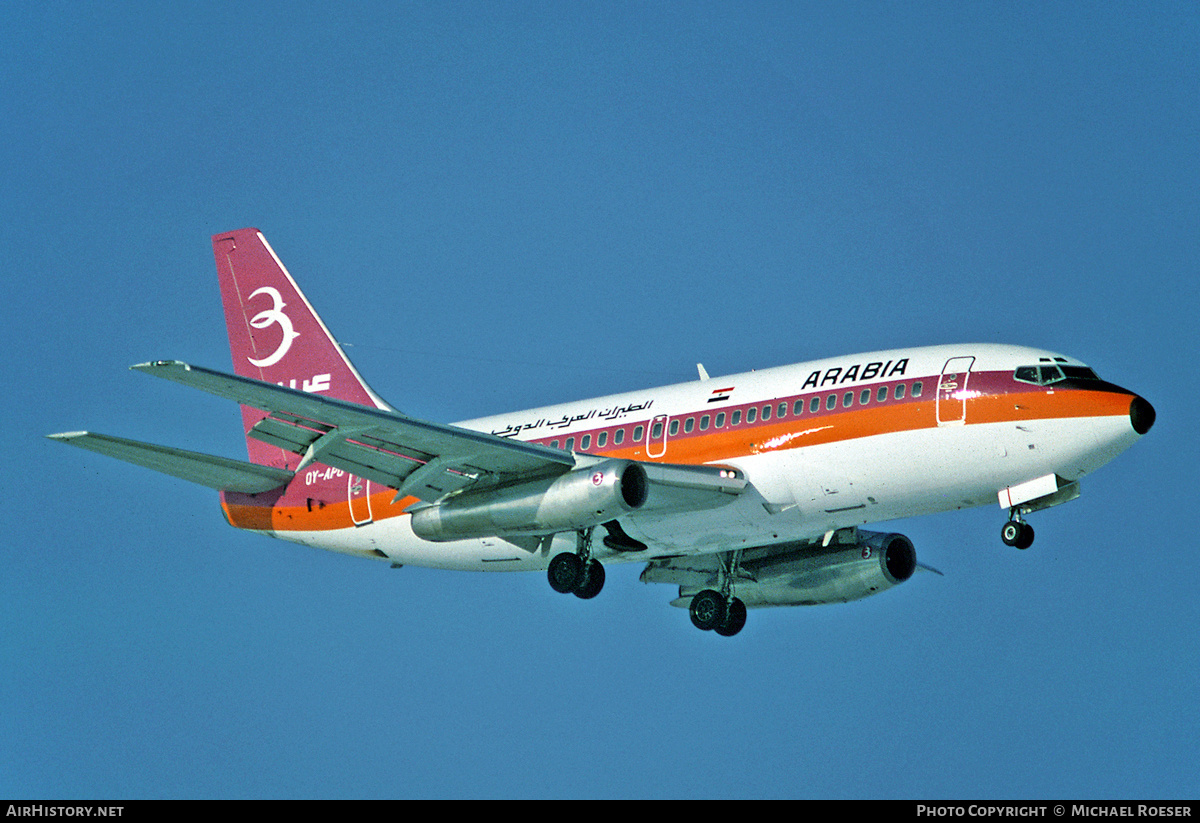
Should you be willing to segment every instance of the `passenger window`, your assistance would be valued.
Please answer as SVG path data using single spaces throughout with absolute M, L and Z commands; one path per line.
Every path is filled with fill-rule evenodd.
M 844 393 L 842 404 L 843 408 L 848 408 L 852 406 L 854 401 L 854 391 Z
M 753 423 L 756 421 L 757 413 L 757 408 L 752 407 L 747 410 L 746 417 L 748 423 Z
M 882 386 L 877 389 L 876 396 L 876 402 L 886 402 L 888 395 L 888 389 L 886 386 Z
M 726 416 L 724 412 L 722 412 L 717 414 L 714 422 L 715 428 L 722 428 L 725 424 L 725 418 Z
M 912 390 L 911 396 L 914 398 L 922 396 L 923 385 L 920 381 L 914 383 Z
M 617 429 L 614 435 L 614 445 L 619 445 L 623 443 L 624 435 L 624 430 L 624 428 Z
M 898 384 L 894 390 L 894 398 L 897 400 L 903 399 L 905 392 L 905 384 Z
M 558 448 L 559 446 L 559 440 L 556 439 L 551 441 L 550 446 L 552 448 Z
M 798 416 L 802 414 L 804 407 L 804 403 L 803 399 L 797 399 L 793 405 L 793 414 Z
M 837 400 L 837 396 L 832 394 L 827 396 L 826 401 L 826 410 L 832 410 L 836 408 Z
M 662 436 L 663 428 L 663 424 L 661 420 L 653 423 L 651 434 L 651 439 L 656 440 Z
M 810 413 L 815 413 L 819 411 L 821 402 L 819 397 L 815 396 L 811 398 L 809 405 L 809 409 Z
M 705 431 L 709 428 L 710 415 L 702 415 L 700 422 L 700 431 Z
M 607 445 L 608 434 L 607 432 L 600 432 L 597 438 L 597 448 L 603 448 Z
M 636 426 L 633 432 L 633 438 L 634 442 L 640 442 L 642 439 L 644 427 L 640 425 Z
M 580 446 L 581 450 L 585 451 L 589 449 L 591 444 L 591 434 L 585 435 L 581 438 Z
M 860 405 L 865 405 L 869 403 L 871 397 L 871 393 L 870 389 L 863 389 L 860 393 L 859 401 Z
M 691 433 L 693 430 L 695 421 L 694 418 L 690 417 L 685 420 L 684 429 L 685 433 Z
M 571 437 L 566 440 L 565 449 L 567 451 L 573 451 L 574 447 L 574 443 L 575 441 L 574 437 Z
M 670 422 L 669 430 L 670 436 L 676 436 L 679 431 L 679 419 L 675 419 Z
M 781 418 L 787 416 L 787 411 L 788 405 L 786 401 L 779 403 L 777 410 L 777 417 Z
M 731 413 L 730 425 L 735 426 L 739 425 L 741 421 L 741 411 L 739 410 Z
M 765 422 L 771 418 L 772 409 L 773 408 L 769 405 L 763 407 L 762 412 L 762 417 L 761 419 Z

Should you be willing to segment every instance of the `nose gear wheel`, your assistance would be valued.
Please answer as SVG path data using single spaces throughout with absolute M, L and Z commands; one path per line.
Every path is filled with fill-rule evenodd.
M 1001 534 L 1002 543 L 1023 550 L 1032 545 L 1034 538 L 1034 531 L 1031 525 L 1020 519 L 1019 513 L 1014 513 L 1011 519 L 1002 527 Z

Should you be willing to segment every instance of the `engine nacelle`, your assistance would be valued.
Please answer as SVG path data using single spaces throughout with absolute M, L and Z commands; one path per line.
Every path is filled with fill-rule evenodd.
M 917 564 L 915 548 L 910 540 L 902 534 L 857 531 L 855 541 L 808 549 L 790 554 L 777 555 L 743 563 L 743 569 L 755 579 L 755 583 L 737 583 L 736 592 L 748 607 L 779 605 L 812 605 L 856 600 L 883 591 L 909 579 L 915 571 Z
M 648 483 L 645 470 L 638 463 L 622 460 L 608 460 L 588 467 L 576 469 L 557 476 L 456 495 L 436 505 L 413 512 L 411 526 L 416 536 L 438 542 L 500 535 L 537 535 L 584 529 L 622 516 L 641 507 L 647 499 Z

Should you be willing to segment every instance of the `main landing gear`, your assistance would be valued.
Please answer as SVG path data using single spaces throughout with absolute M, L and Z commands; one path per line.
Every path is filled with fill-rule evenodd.
M 703 590 L 694 596 L 689 608 L 689 613 L 693 625 L 702 630 L 711 630 L 722 636 L 734 636 L 744 627 L 747 617 L 747 610 L 744 602 L 735 597 L 729 598 L 714 590 Z
M 694 596 L 689 607 L 689 615 L 694 626 L 705 631 L 711 630 L 722 636 L 734 636 L 744 627 L 747 617 L 747 609 L 743 601 L 732 596 L 732 584 L 740 564 L 741 551 L 735 551 L 723 556 L 718 578 L 720 591 L 709 589 L 702 590 Z
M 550 561 L 547 574 L 550 585 L 557 592 L 566 594 L 571 593 L 582 599 L 591 599 L 598 595 L 605 583 L 605 572 L 602 564 L 591 558 L 591 546 L 594 527 L 578 532 L 578 546 L 576 552 L 563 552 L 556 555 Z
M 1031 525 L 1021 519 L 1020 513 L 1014 510 L 1010 515 L 1010 520 L 1002 527 L 1001 534 L 1002 542 L 1009 546 L 1015 547 L 1022 550 L 1026 549 L 1034 542 L 1034 531 Z

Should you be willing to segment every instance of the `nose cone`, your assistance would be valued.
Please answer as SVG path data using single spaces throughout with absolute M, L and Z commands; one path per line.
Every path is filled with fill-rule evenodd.
M 1156 419 L 1156 413 L 1152 405 L 1142 397 L 1138 396 L 1131 401 L 1130 408 L 1130 419 L 1133 429 L 1140 435 L 1145 435 L 1152 427 Z

